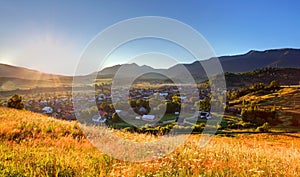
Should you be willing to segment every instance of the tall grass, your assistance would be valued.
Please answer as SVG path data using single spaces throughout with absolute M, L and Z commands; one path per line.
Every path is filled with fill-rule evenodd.
M 201 148 L 197 145 L 200 139 L 200 135 L 191 135 L 187 141 L 170 154 L 159 157 L 151 161 L 135 163 L 118 160 L 111 157 L 99 151 L 87 140 L 79 128 L 79 124 L 56 120 L 51 118 L 28 112 L 4 108 L 0 108 L 0 176 L 299 176 L 300 164 L 300 134 L 286 134 L 276 135 L 268 134 L 246 135 L 238 135 L 234 137 L 227 137 L 215 136 L 205 148 Z M 160 137 L 146 135 L 132 134 L 118 131 L 117 135 L 135 141 L 151 141 Z M 119 147 L 111 147 L 117 151 Z M 128 149 L 132 154 L 136 151 Z

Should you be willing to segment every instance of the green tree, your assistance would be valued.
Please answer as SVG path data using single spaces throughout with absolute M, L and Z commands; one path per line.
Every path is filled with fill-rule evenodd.
M 166 103 L 166 113 L 173 113 L 180 110 L 180 106 L 182 106 L 180 104 L 168 101 Z
M 201 102 L 200 100 L 200 110 L 203 111 L 208 111 L 210 109 L 211 105 L 210 101 L 208 100 L 209 99 L 205 97 Z
M 22 97 L 16 94 L 15 94 L 8 100 L 7 105 L 7 107 L 11 108 L 20 109 L 24 109 L 24 104 L 22 100 Z
M 265 88 L 265 85 L 262 83 L 257 83 L 253 84 L 250 88 L 252 91 L 256 91 L 261 90 Z
M 133 108 L 137 106 L 136 101 L 134 99 L 130 99 L 128 102 L 129 105 Z
M 115 112 L 112 117 L 112 121 L 113 123 L 117 123 L 122 122 L 122 120 L 116 112 Z
M 181 98 L 177 95 L 173 95 L 175 96 L 172 96 L 172 102 L 178 104 L 182 103 L 181 102 Z

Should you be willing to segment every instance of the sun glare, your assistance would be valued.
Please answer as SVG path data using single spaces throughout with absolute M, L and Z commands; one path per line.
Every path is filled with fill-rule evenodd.
M 0 63 L 4 64 L 13 65 L 13 63 L 11 59 L 5 58 L 0 58 Z

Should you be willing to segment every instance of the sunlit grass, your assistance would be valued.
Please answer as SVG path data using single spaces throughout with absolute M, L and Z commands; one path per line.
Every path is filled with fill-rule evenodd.
M 85 138 L 79 128 L 77 123 L 57 120 L 37 114 L 5 108 L 0 108 L 0 175 L 3 176 L 298 176 L 300 168 L 300 134 L 285 134 L 277 135 L 267 134 L 245 135 L 238 135 L 235 137 L 227 137 L 215 136 L 205 148 L 200 148 L 198 144 L 201 135 L 191 135 L 186 142 L 180 146 L 173 152 L 167 155 L 159 157 L 149 162 L 142 162 L 136 163 L 117 160 L 99 151 Z M 121 132 L 117 132 L 117 135 L 126 139 L 139 142 L 152 141 L 159 137 Z M 132 149 L 128 149 L 129 153 L 137 153 Z M 111 147 L 117 151 L 119 147 Z M 179 138 L 182 136 L 174 136 Z

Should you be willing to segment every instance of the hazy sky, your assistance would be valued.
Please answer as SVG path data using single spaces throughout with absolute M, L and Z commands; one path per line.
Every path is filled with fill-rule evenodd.
M 45 72 L 72 75 L 75 70 L 81 54 L 90 41 L 100 32 L 109 26 L 125 19 L 142 16 L 162 16 L 176 19 L 191 26 L 204 36 L 216 52 L 217 56 L 238 54 L 245 53 L 252 49 L 261 50 L 276 48 L 300 48 L 300 0 L 271 1 L 253 0 L 249 1 L 239 0 L 176 1 L 168 0 L 161 1 L 157 0 L 121 0 L 94 1 L 56 0 L 46 1 L 42 0 L 28 1 L 0 0 L 0 62 L 36 69 Z M 150 41 L 153 50 L 161 48 L 158 41 Z M 110 65 L 124 62 L 121 58 L 107 64 Z M 139 52 L 139 45 L 136 44 L 128 47 Z M 186 57 L 185 61 L 190 62 L 190 58 Z M 153 66 L 157 67 L 153 62 Z

